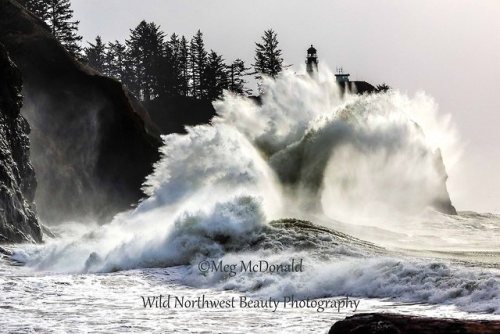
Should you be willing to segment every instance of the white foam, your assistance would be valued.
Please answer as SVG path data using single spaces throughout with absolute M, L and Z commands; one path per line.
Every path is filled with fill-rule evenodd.
M 285 217 L 311 217 L 324 212 L 331 217 L 341 218 L 347 223 L 370 220 L 377 224 L 398 223 L 397 216 L 425 210 L 435 199 L 443 180 L 435 165 L 436 149 L 442 147 L 446 159 L 453 150 L 453 131 L 449 131 L 449 119 L 439 120 L 434 101 L 423 93 L 411 98 L 395 91 L 384 94 L 341 96 L 332 74 L 324 71 L 318 80 L 286 73 L 276 81 L 267 79 L 262 87 L 266 92 L 260 105 L 249 99 L 225 93 L 225 99 L 214 104 L 219 115 L 212 124 L 187 128 L 187 135 L 165 135 L 162 157 L 143 186 L 149 197 L 134 210 L 117 215 L 113 221 L 78 238 L 53 241 L 27 258 L 26 262 L 36 269 L 62 271 L 110 271 L 135 268 L 194 264 L 198 259 L 248 255 L 239 253 L 260 238 L 269 220 Z M 349 243 L 332 248 L 330 261 L 317 256 L 317 251 L 304 251 L 303 256 L 311 261 L 311 270 L 298 275 L 265 275 L 243 276 L 223 281 L 223 287 L 274 295 L 289 293 L 312 298 L 344 294 L 367 297 L 396 297 L 404 301 L 455 304 L 474 311 L 498 312 L 498 279 L 491 275 L 444 266 L 390 259 L 354 259 L 351 254 L 365 254 L 364 250 L 351 251 Z M 193 271 L 189 284 L 219 286 L 221 276 L 201 283 Z M 282 255 L 259 251 L 260 256 L 278 257 Z M 292 242 L 286 247 L 293 246 L 293 234 L 285 239 Z

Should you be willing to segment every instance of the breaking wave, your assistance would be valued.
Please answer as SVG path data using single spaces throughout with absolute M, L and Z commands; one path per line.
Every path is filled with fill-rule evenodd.
M 454 304 L 467 310 L 500 313 L 498 276 L 492 271 L 476 271 L 449 264 L 415 260 L 331 229 L 296 220 L 305 219 L 335 228 L 340 220 L 344 225 L 365 224 L 381 227 L 401 226 L 406 220 L 400 218 L 417 214 L 431 207 L 440 209 L 449 202 L 442 156 L 447 161 L 456 159 L 455 136 L 447 117 L 438 117 L 436 103 L 422 92 L 411 98 L 397 91 L 367 95 L 350 94 L 339 89 L 331 73 L 324 70 L 317 79 L 286 73 L 277 80 L 266 79 L 262 85 L 265 92 L 260 101 L 226 93 L 223 99 L 214 104 L 218 114 L 210 125 L 188 127 L 186 135 L 168 135 L 163 138 L 162 158 L 144 184 L 144 190 L 148 196 L 135 210 L 118 214 L 111 223 L 71 239 L 52 241 L 23 259 L 26 264 L 38 270 L 70 272 L 102 272 L 151 267 L 190 266 L 191 273 L 183 282 L 187 284 L 240 290 L 258 295 L 293 295 L 316 298 L 346 294 L 352 296 L 386 298 L 393 297 L 402 301 Z M 302 255 L 310 270 L 285 276 L 260 274 L 231 277 L 218 275 L 200 276 L 195 265 L 200 259 L 263 258 L 281 260 Z

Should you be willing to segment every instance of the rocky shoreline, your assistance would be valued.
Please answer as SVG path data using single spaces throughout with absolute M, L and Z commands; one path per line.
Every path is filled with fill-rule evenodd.
M 370 313 L 366 314 L 358 314 L 347 318 L 334 324 L 330 329 L 329 334 L 439 334 L 496 334 L 500 333 L 500 321 L 476 320 L 466 320 L 439 318 L 432 318 L 393 314 L 389 313 L 385 314 L 379 313 Z

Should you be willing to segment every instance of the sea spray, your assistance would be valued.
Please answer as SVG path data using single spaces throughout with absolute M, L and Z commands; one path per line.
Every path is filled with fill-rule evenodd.
M 287 72 L 276 80 L 266 79 L 263 84 L 264 93 L 260 103 L 248 98 L 226 93 L 223 99 L 214 103 L 218 114 L 211 124 L 187 127 L 187 135 L 172 134 L 163 137 L 162 157 L 144 184 L 144 190 L 149 196 L 132 211 L 117 215 L 111 223 L 69 244 L 55 243 L 46 257 L 34 261 L 39 267 L 48 269 L 104 271 L 139 267 L 187 264 L 200 256 L 219 256 L 232 247 L 225 247 L 235 240 L 250 240 L 270 220 L 286 217 L 308 218 L 323 214 L 350 223 L 356 223 L 360 212 L 375 222 L 391 223 L 385 212 L 416 212 L 424 209 L 448 194 L 442 192 L 444 181 L 435 165 L 436 147 L 426 141 L 426 131 L 413 120 L 413 116 L 429 113 L 424 120 L 436 116 L 432 99 L 422 95 L 412 99 L 394 91 L 382 94 L 362 95 L 341 94 L 332 74 L 324 70 L 317 80 Z M 101 260 L 85 265 L 88 256 L 93 253 Z M 439 126 L 433 126 L 431 132 L 439 132 Z M 433 134 L 432 138 L 446 137 Z M 380 215 L 385 219 L 374 219 Z
M 435 207 L 446 212 L 454 212 L 446 187 L 447 176 L 442 161 L 442 156 L 456 159 L 457 155 L 455 131 L 450 124 L 449 117 L 440 117 L 437 113 L 437 106 L 431 98 L 422 93 L 410 98 L 394 90 L 382 94 L 360 95 L 342 94 L 329 72 L 323 71 L 318 80 L 287 73 L 277 80 L 266 80 L 263 86 L 264 94 L 259 105 L 250 100 L 229 94 L 215 105 L 219 116 L 213 123 L 229 124 L 245 135 L 267 160 L 280 182 L 286 209 L 281 216 L 290 216 L 290 207 L 295 209 L 292 216 L 310 218 L 319 213 L 350 223 L 385 225 L 399 221 L 399 217 L 420 212 L 427 207 Z
M 321 72 L 318 81 L 285 72 L 277 81 L 266 79 L 263 85 L 265 93 L 259 102 L 226 92 L 224 99 L 215 103 L 218 115 L 212 124 L 188 127 L 186 135 L 173 134 L 164 137 L 163 156 L 143 185 L 148 197 L 133 210 L 119 214 L 111 223 L 72 240 L 54 241 L 26 260 L 29 265 L 41 270 L 102 272 L 147 267 L 164 267 L 188 265 L 190 275 L 181 279 L 184 284 L 242 291 L 261 298 L 291 296 L 302 299 L 344 295 L 363 297 L 392 297 L 405 302 L 452 303 L 466 309 L 497 312 L 498 280 L 493 273 L 483 273 L 437 266 L 433 267 L 407 259 L 379 258 L 383 250 L 340 233 L 318 229 L 303 223 L 292 224 L 287 228 L 267 225 L 269 221 L 286 217 L 322 217 L 322 224 L 335 226 L 336 221 L 327 217 L 341 217 L 345 224 L 356 223 L 367 217 L 384 226 L 399 220 L 393 218 L 424 210 L 441 197 L 445 178 L 436 166 L 440 138 L 452 137 L 436 118 L 435 103 L 425 95 L 410 98 L 396 91 L 362 96 L 340 93 L 331 73 Z M 250 273 L 231 277 L 218 272 L 203 276 L 194 267 L 202 260 L 252 260 L 249 255 L 278 263 L 286 258 L 299 257 L 304 259 L 304 271 L 292 273 Z M 435 124 L 428 128 L 416 121 L 422 113 L 426 122 Z M 445 160 L 450 147 L 442 147 Z M 426 275 L 412 279 L 420 270 Z M 458 283 L 464 289 L 452 290 Z M 481 282 L 476 287 L 470 282 Z

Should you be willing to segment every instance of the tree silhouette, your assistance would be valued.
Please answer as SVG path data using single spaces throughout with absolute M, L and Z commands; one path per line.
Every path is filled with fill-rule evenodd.
M 282 71 L 283 67 L 282 50 L 278 46 L 279 43 L 277 38 L 277 34 L 271 29 L 265 31 L 262 37 L 262 43 L 255 43 L 256 45 L 255 63 L 253 65 L 258 79 L 265 75 L 275 78 Z
M 46 0 L 25 0 L 25 1 L 21 3 L 32 13 L 41 19 L 41 20 L 46 21 L 48 20 L 48 5 Z
M 161 95 L 169 97 L 174 96 L 187 96 L 189 92 L 189 74 L 188 69 L 189 55 L 189 50 L 188 43 L 185 37 L 180 38 L 177 34 L 173 33 L 168 41 L 164 44 L 164 55 L 161 62 L 161 67 L 158 75 L 160 79 L 161 87 Z
M 238 94 L 244 95 L 245 94 L 250 94 L 251 90 L 245 88 L 246 81 L 242 78 L 247 75 L 250 68 L 246 68 L 244 61 L 238 58 L 232 64 L 228 66 L 228 90 Z
M 226 70 L 227 68 L 222 57 L 215 52 L 216 51 L 211 50 L 210 54 L 208 55 L 206 68 L 205 69 L 203 75 L 204 80 L 203 81 L 206 87 L 206 93 L 205 97 L 212 101 L 217 99 L 222 96 L 223 90 L 228 89 L 228 76 Z
M 105 60 L 105 74 L 120 81 L 127 86 L 131 80 L 130 78 L 131 74 L 129 68 L 129 60 L 127 59 L 127 55 L 126 46 L 118 41 L 113 42 L 109 42 L 106 49 Z
M 376 90 L 379 92 L 386 92 L 390 90 L 392 88 L 385 83 L 381 83 L 383 84 L 380 84 L 376 86 Z
M 207 53 L 205 49 L 202 32 L 199 29 L 196 34 L 192 39 L 190 43 L 190 68 L 191 80 L 190 80 L 192 96 L 198 98 L 202 98 L 206 97 L 206 86 L 203 75 L 207 62 Z
M 99 35 L 82 50 L 79 44 L 82 38 L 78 33 L 79 21 L 73 20 L 73 12 L 70 0 L 17 0 L 48 25 L 52 33 L 74 57 L 87 63 L 104 75 L 114 78 L 122 82 L 139 99 L 148 101 L 161 96 L 192 96 L 198 99 L 218 99 L 225 88 L 239 94 L 247 94 L 251 91 L 246 89 L 243 77 L 249 74 L 244 62 L 238 58 L 228 67 L 221 56 L 214 51 L 207 53 L 203 38 L 203 34 L 199 29 L 189 42 L 185 36 L 180 37 L 173 32 L 168 41 L 164 43 L 165 35 L 155 23 L 143 21 L 130 31 L 130 35 L 124 44 L 118 41 L 106 44 Z M 282 69 L 281 51 L 278 47 L 277 36 L 272 30 L 267 30 L 263 37 L 263 44 L 257 43 L 255 67 L 258 73 L 275 77 Z
M 106 47 L 103 43 L 101 37 L 97 36 L 95 40 L 95 44 L 88 42 L 89 46 L 84 49 L 84 53 L 85 61 L 91 66 L 97 70 L 102 74 L 109 75 L 106 70 Z
M 75 57 L 79 58 L 81 53 L 81 48 L 79 44 L 82 38 L 82 37 L 77 34 L 79 21 L 73 20 L 73 11 L 71 8 L 70 0 L 47 0 L 47 16 L 46 20 L 50 28 L 52 33 L 65 47 L 67 51 Z
M 189 92 L 189 74 L 190 70 L 189 66 L 190 52 L 187 39 L 182 35 L 179 46 L 179 59 L 178 57 L 179 64 L 180 78 L 179 85 L 178 90 L 179 88 L 179 95 L 188 96 Z
M 131 34 L 129 38 L 126 42 L 127 47 L 129 48 L 128 53 L 134 75 L 130 83 L 130 88 L 135 95 L 144 100 L 148 101 L 158 96 L 161 90 L 161 85 L 158 74 L 160 72 L 163 55 L 163 45 L 164 34 L 156 24 L 142 21 L 135 29 L 131 30 Z
M 118 41 L 106 44 L 99 35 L 94 42 L 88 42 L 88 46 L 84 48 L 83 60 L 103 74 L 121 81 L 138 99 L 148 101 L 161 97 L 190 96 L 199 99 L 205 99 L 214 100 L 221 97 L 223 90 L 230 90 L 238 94 L 249 94 L 250 90 L 246 89 L 244 76 L 249 75 L 248 70 L 243 60 L 237 58 L 230 66 L 226 65 L 221 55 L 212 50 L 209 54 L 205 49 L 202 31 L 198 30 L 189 43 L 185 36 L 180 37 L 174 32 L 166 42 L 165 35 L 156 24 L 142 21 L 135 28 L 130 30 L 130 35 L 124 44 Z

